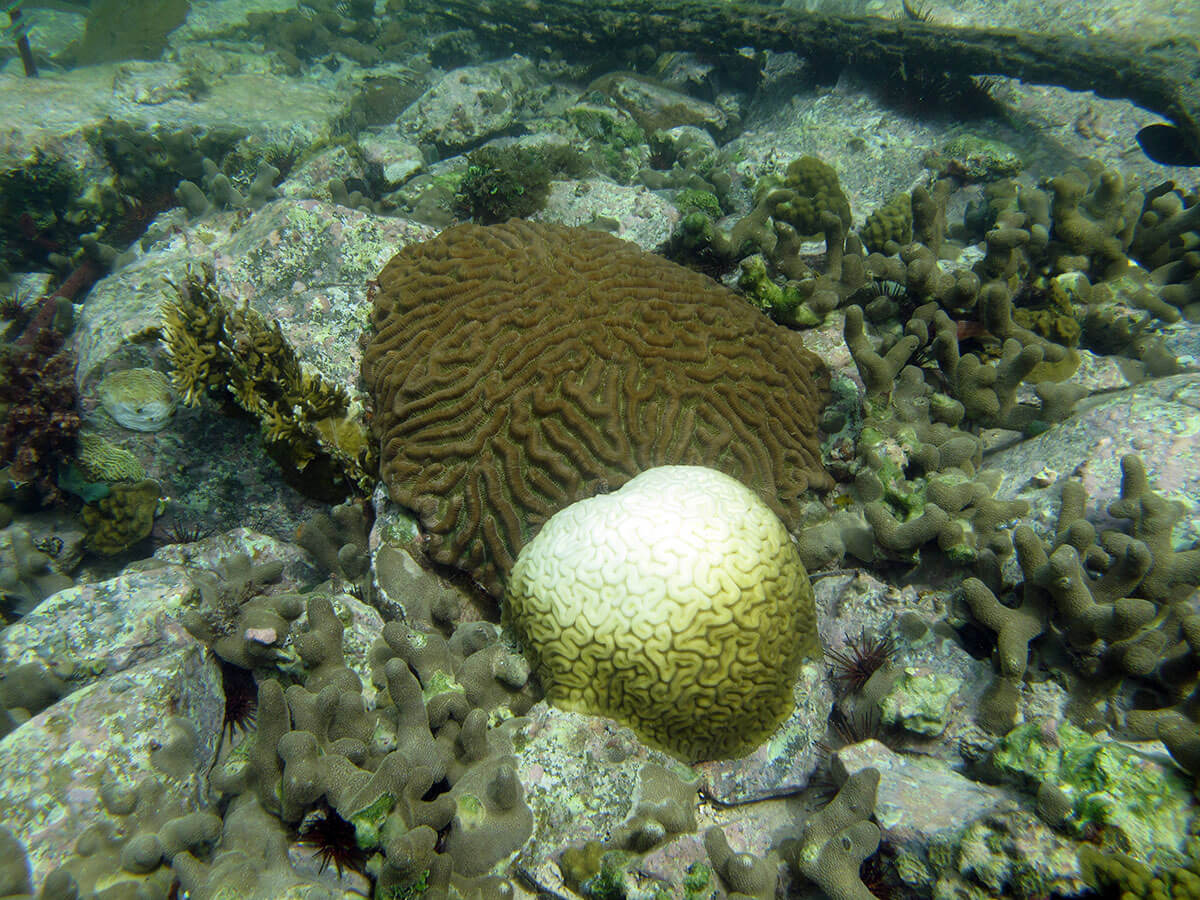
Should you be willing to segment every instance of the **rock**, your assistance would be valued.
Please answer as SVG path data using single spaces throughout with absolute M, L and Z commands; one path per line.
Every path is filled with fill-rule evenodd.
M 1153 489 L 1185 503 L 1186 511 L 1175 532 L 1180 545 L 1200 538 L 1200 444 L 1194 437 L 1200 426 L 1200 374 L 1186 373 L 1153 380 L 1128 389 L 1081 401 L 1071 417 L 1039 435 L 990 454 L 987 465 L 1005 474 L 995 497 L 1003 500 L 1018 497 L 1031 501 L 1030 517 L 1052 531 L 1058 512 L 1061 483 L 1042 490 L 1029 483 L 1031 474 L 1047 467 L 1069 477 L 1081 478 L 1088 493 L 1088 511 L 1099 528 L 1121 528 L 1128 523 L 1107 516 L 1108 503 L 1119 496 L 1121 479 L 1120 458 L 1134 452 L 1143 458 Z
M 915 666 L 906 666 L 881 700 L 882 723 L 898 726 L 916 733 L 936 737 L 945 730 L 951 705 L 962 683 L 958 678 Z
M 467 66 L 448 72 L 402 113 L 398 120 L 399 127 L 418 141 L 432 143 L 450 152 L 464 150 L 506 130 L 514 123 L 529 92 L 537 82 L 536 72 L 531 62 L 523 56 L 515 55 L 507 59 L 475 66 Z
M 644 187 L 620 185 L 606 179 L 594 178 L 574 181 L 556 181 L 551 183 L 551 190 L 543 209 L 532 217 L 536 220 L 608 231 L 618 237 L 630 240 L 649 252 L 665 245 L 680 215 L 670 201 Z
M 314 582 L 318 576 L 306 553 L 298 546 L 255 531 L 248 528 L 240 527 L 188 543 L 174 543 L 158 548 L 154 554 L 154 559 L 162 563 L 188 567 L 190 576 L 197 569 L 204 569 L 219 574 L 228 574 L 231 566 L 265 566 L 277 563 L 281 565 L 279 578 L 269 586 L 264 588 L 264 592 L 301 590 Z
M 709 761 L 693 766 L 704 777 L 706 793 L 722 803 L 738 804 L 796 792 L 803 789 L 824 755 L 818 743 L 824 735 L 833 701 L 833 693 L 823 660 L 803 665 L 793 687 L 793 710 L 780 726 L 750 754 L 737 759 Z
M 214 264 L 217 290 L 231 306 L 246 301 L 269 320 L 280 320 L 284 335 L 306 363 L 328 380 L 352 388 L 357 381 L 359 361 L 357 337 L 368 322 L 367 283 L 396 251 L 406 244 L 432 236 L 430 229 L 402 219 L 377 217 L 322 201 L 281 199 L 267 204 L 247 218 L 235 211 L 217 213 L 188 225 L 151 248 L 143 257 L 97 283 L 80 315 L 74 340 L 79 361 L 76 378 L 85 402 L 92 395 L 96 379 L 126 359 L 143 366 L 147 348 L 130 343 L 160 319 L 160 308 L 167 298 L 162 279 L 180 281 L 186 265 L 196 260 L 198 241 Z M 152 359 L 161 352 L 151 346 Z
M 37 662 L 78 688 L 192 645 L 195 641 L 179 623 L 184 612 L 197 600 L 197 590 L 181 566 L 166 566 L 151 571 L 127 572 L 109 580 L 66 588 L 51 596 L 0 635 L 0 666 L 8 667 Z
M 590 87 L 610 96 L 616 104 L 627 111 L 644 131 L 650 133 L 686 125 L 701 127 L 716 135 L 723 131 L 729 123 L 726 113 L 714 105 L 628 72 L 618 72 L 598 78 Z
M 938 875 L 934 896 L 978 896 L 981 883 L 989 896 L 1008 897 L 1074 896 L 1088 892 L 1079 865 L 1075 843 L 1054 831 L 1028 811 L 1020 810 L 999 814 L 992 814 L 970 824 L 951 845 L 931 849 L 931 855 L 945 859 L 948 864 Z
M 215 404 L 179 408 L 166 427 L 154 433 L 134 433 L 115 426 L 107 415 L 96 411 L 101 401 L 99 386 L 108 373 L 134 367 L 171 371 L 162 344 L 153 339 L 169 291 L 163 281 L 184 282 L 187 266 L 200 258 L 213 261 L 216 290 L 230 307 L 246 302 L 269 321 L 279 320 L 285 340 L 297 351 L 304 369 L 345 388 L 355 397 L 360 354 L 358 339 L 368 322 L 367 286 L 386 260 L 404 244 L 431 236 L 433 230 L 405 219 L 381 217 L 326 202 L 281 198 L 248 215 L 243 211 L 215 212 L 187 223 L 169 214 L 158 221 L 175 220 L 176 226 L 157 228 L 159 236 L 140 257 L 94 285 L 73 337 L 79 362 L 75 373 L 87 427 L 132 452 L 172 500 L 165 521 L 202 522 L 219 531 L 242 525 L 285 537 L 312 513 L 311 501 L 286 484 L 277 464 L 263 451 L 259 425 L 224 415 Z M 197 453 L 196 447 L 213 448 L 213 452 Z
M 200 644 L 192 641 L 142 663 L 100 679 L 62 699 L 0 740 L 0 809 L 4 809 L 4 824 L 28 852 L 34 884 L 40 884 L 49 872 L 69 859 L 81 835 L 94 826 L 107 826 L 126 837 L 142 829 L 154 830 L 162 818 L 202 809 L 199 798 L 207 795 L 207 772 L 212 762 L 223 716 L 224 700 L 219 669 Z M 126 791 L 143 778 L 160 784 L 152 819 L 140 807 L 132 820 L 112 801 L 114 780 Z M 191 752 L 179 735 L 180 731 L 194 733 Z M 169 748 L 181 751 L 165 758 L 160 751 Z M 118 867 L 115 858 L 110 864 L 114 873 Z
M 695 780 L 686 767 L 662 753 L 648 749 L 638 741 L 632 730 L 610 719 L 563 711 L 540 701 L 528 713 L 523 727 L 514 734 L 518 773 L 535 820 L 534 836 L 521 855 L 521 863 L 539 885 L 561 894 L 567 890 L 556 858 L 563 847 L 613 839 L 614 849 L 633 837 L 626 825 L 638 817 L 644 768 L 648 778 L 666 773 L 682 783 L 690 783 L 694 798 Z
M 84 135 L 109 120 L 148 132 L 158 128 L 165 134 L 194 129 L 243 130 L 263 143 L 302 147 L 333 134 L 335 121 L 344 108 L 345 98 L 336 88 L 305 79 L 281 79 L 271 73 L 229 71 L 211 80 L 204 94 L 184 96 L 181 92 L 124 96 L 114 92 L 113 83 L 130 64 L 101 64 L 54 72 L 51 76 L 31 80 L 10 70 L 0 73 L 0 119 L 12 125 L 0 147 L 0 170 L 20 162 L 37 148 L 77 166 L 86 178 L 102 166 Z M 178 82 L 178 67 L 173 62 L 137 63 L 135 80 L 142 85 Z
M 875 768 L 881 773 L 875 808 L 875 816 L 889 842 L 914 852 L 934 841 L 944 841 L 970 823 L 985 815 L 1015 809 L 1018 803 L 1007 791 L 974 782 L 950 769 L 944 762 L 897 754 L 878 741 L 872 739 L 844 747 L 834 753 L 832 762 L 835 778 L 840 780 L 864 768 Z
M 424 158 L 418 146 L 405 138 L 394 127 L 360 135 L 358 142 L 367 163 L 378 168 L 382 175 L 385 189 L 394 190 L 424 167 Z
M 977 893 L 980 881 L 992 891 L 987 896 L 1047 896 L 1055 890 L 1068 897 L 1083 889 L 1074 841 L 1056 833 L 1021 806 L 1020 799 L 1008 790 L 977 783 L 951 770 L 945 762 L 897 754 L 873 739 L 837 750 L 832 761 L 834 775 L 839 781 L 865 768 L 877 769 L 880 777 L 874 813 L 890 851 L 896 874 L 904 886 L 922 896 L 984 896 Z M 1032 885 L 1047 885 L 1043 890 L 1030 889 Z

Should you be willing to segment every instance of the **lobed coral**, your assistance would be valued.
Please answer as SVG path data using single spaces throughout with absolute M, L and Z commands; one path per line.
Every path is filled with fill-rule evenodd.
M 883 252 L 889 249 L 889 241 L 897 248 L 911 242 L 913 235 L 913 212 L 912 195 L 905 193 L 901 193 L 892 198 L 888 203 L 869 214 L 859 233 L 865 247 L 872 252 Z
M 89 549 L 98 554 L 110 556 L 124 552 L 149 536 L 156 516 L 160 513 L 161 489 L 156 481 L 145 479 L 139 482 L 112 484 L 105 496 L 83 506 L 81 513 L 86 529 L 86 542 Z
M 774 220 L 791 225 L 800 236 L 824 233 L 828 229 L 823 220 L 823 213 L 832 213 L 840 220 L 844 228 L 848 228 L 851 221 L 849 202 L 841 188 L 836 171 L 829 165 L 814 157 L 803 157 L 789 163 L 781 186 L 770 190 L 763 198 Z

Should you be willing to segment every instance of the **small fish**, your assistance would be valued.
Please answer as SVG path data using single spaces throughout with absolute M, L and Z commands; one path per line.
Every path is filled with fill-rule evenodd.
M 1181 130 L 1174 125 L 1159 123 L 1144 127 L 1136 135 L 1137 141 L 1145 155 L 1154 162 L 1164 165 L 1181 166 L 1200 166 L 1200 155 L 1188 145 Z

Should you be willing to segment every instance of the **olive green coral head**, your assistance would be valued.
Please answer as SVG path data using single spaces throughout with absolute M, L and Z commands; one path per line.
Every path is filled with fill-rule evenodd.
M 513 569 L 506 599 L 505 616 L 533 657 L 551 702 L 577 711 L 611 716 L 633 727 L 645 741 L 689 760 L 741 755 L 751 751 L 792 709 L 792 685 L 802 659 L 819 654 L 815 605 L 806 572 L 783 524 L 759 497 L 735 479 L 709 468 L 665 465 L 645 471 L 616 492 L 577 502 L 553 515 L 520 554 Z

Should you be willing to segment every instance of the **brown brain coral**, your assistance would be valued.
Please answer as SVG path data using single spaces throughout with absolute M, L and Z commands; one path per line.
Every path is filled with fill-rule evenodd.
M 363 374 L 375 400 L 375 430 L 381 440 L 381 473 L 394 499 L 419 514 L 433 559 L 466 570 L 498 596 L 519 551 L 549 516 L 579 499 L 619 486 L 649 467 L 672 464 L 704 465 L 723 471 L 753 488 L 786 523 L 795 524 L 796 501 L 805 490 L 832 484 L 820 461 L 816 421 L 828 385 L 823 366 L 795 334 L 773 324 L 733 293 L 707 278 L 604 233 L 514 220 L 495 226 L 460 225 L 399 252 L 380 272 L 373 313 L 375 332 L 364 355 Z

